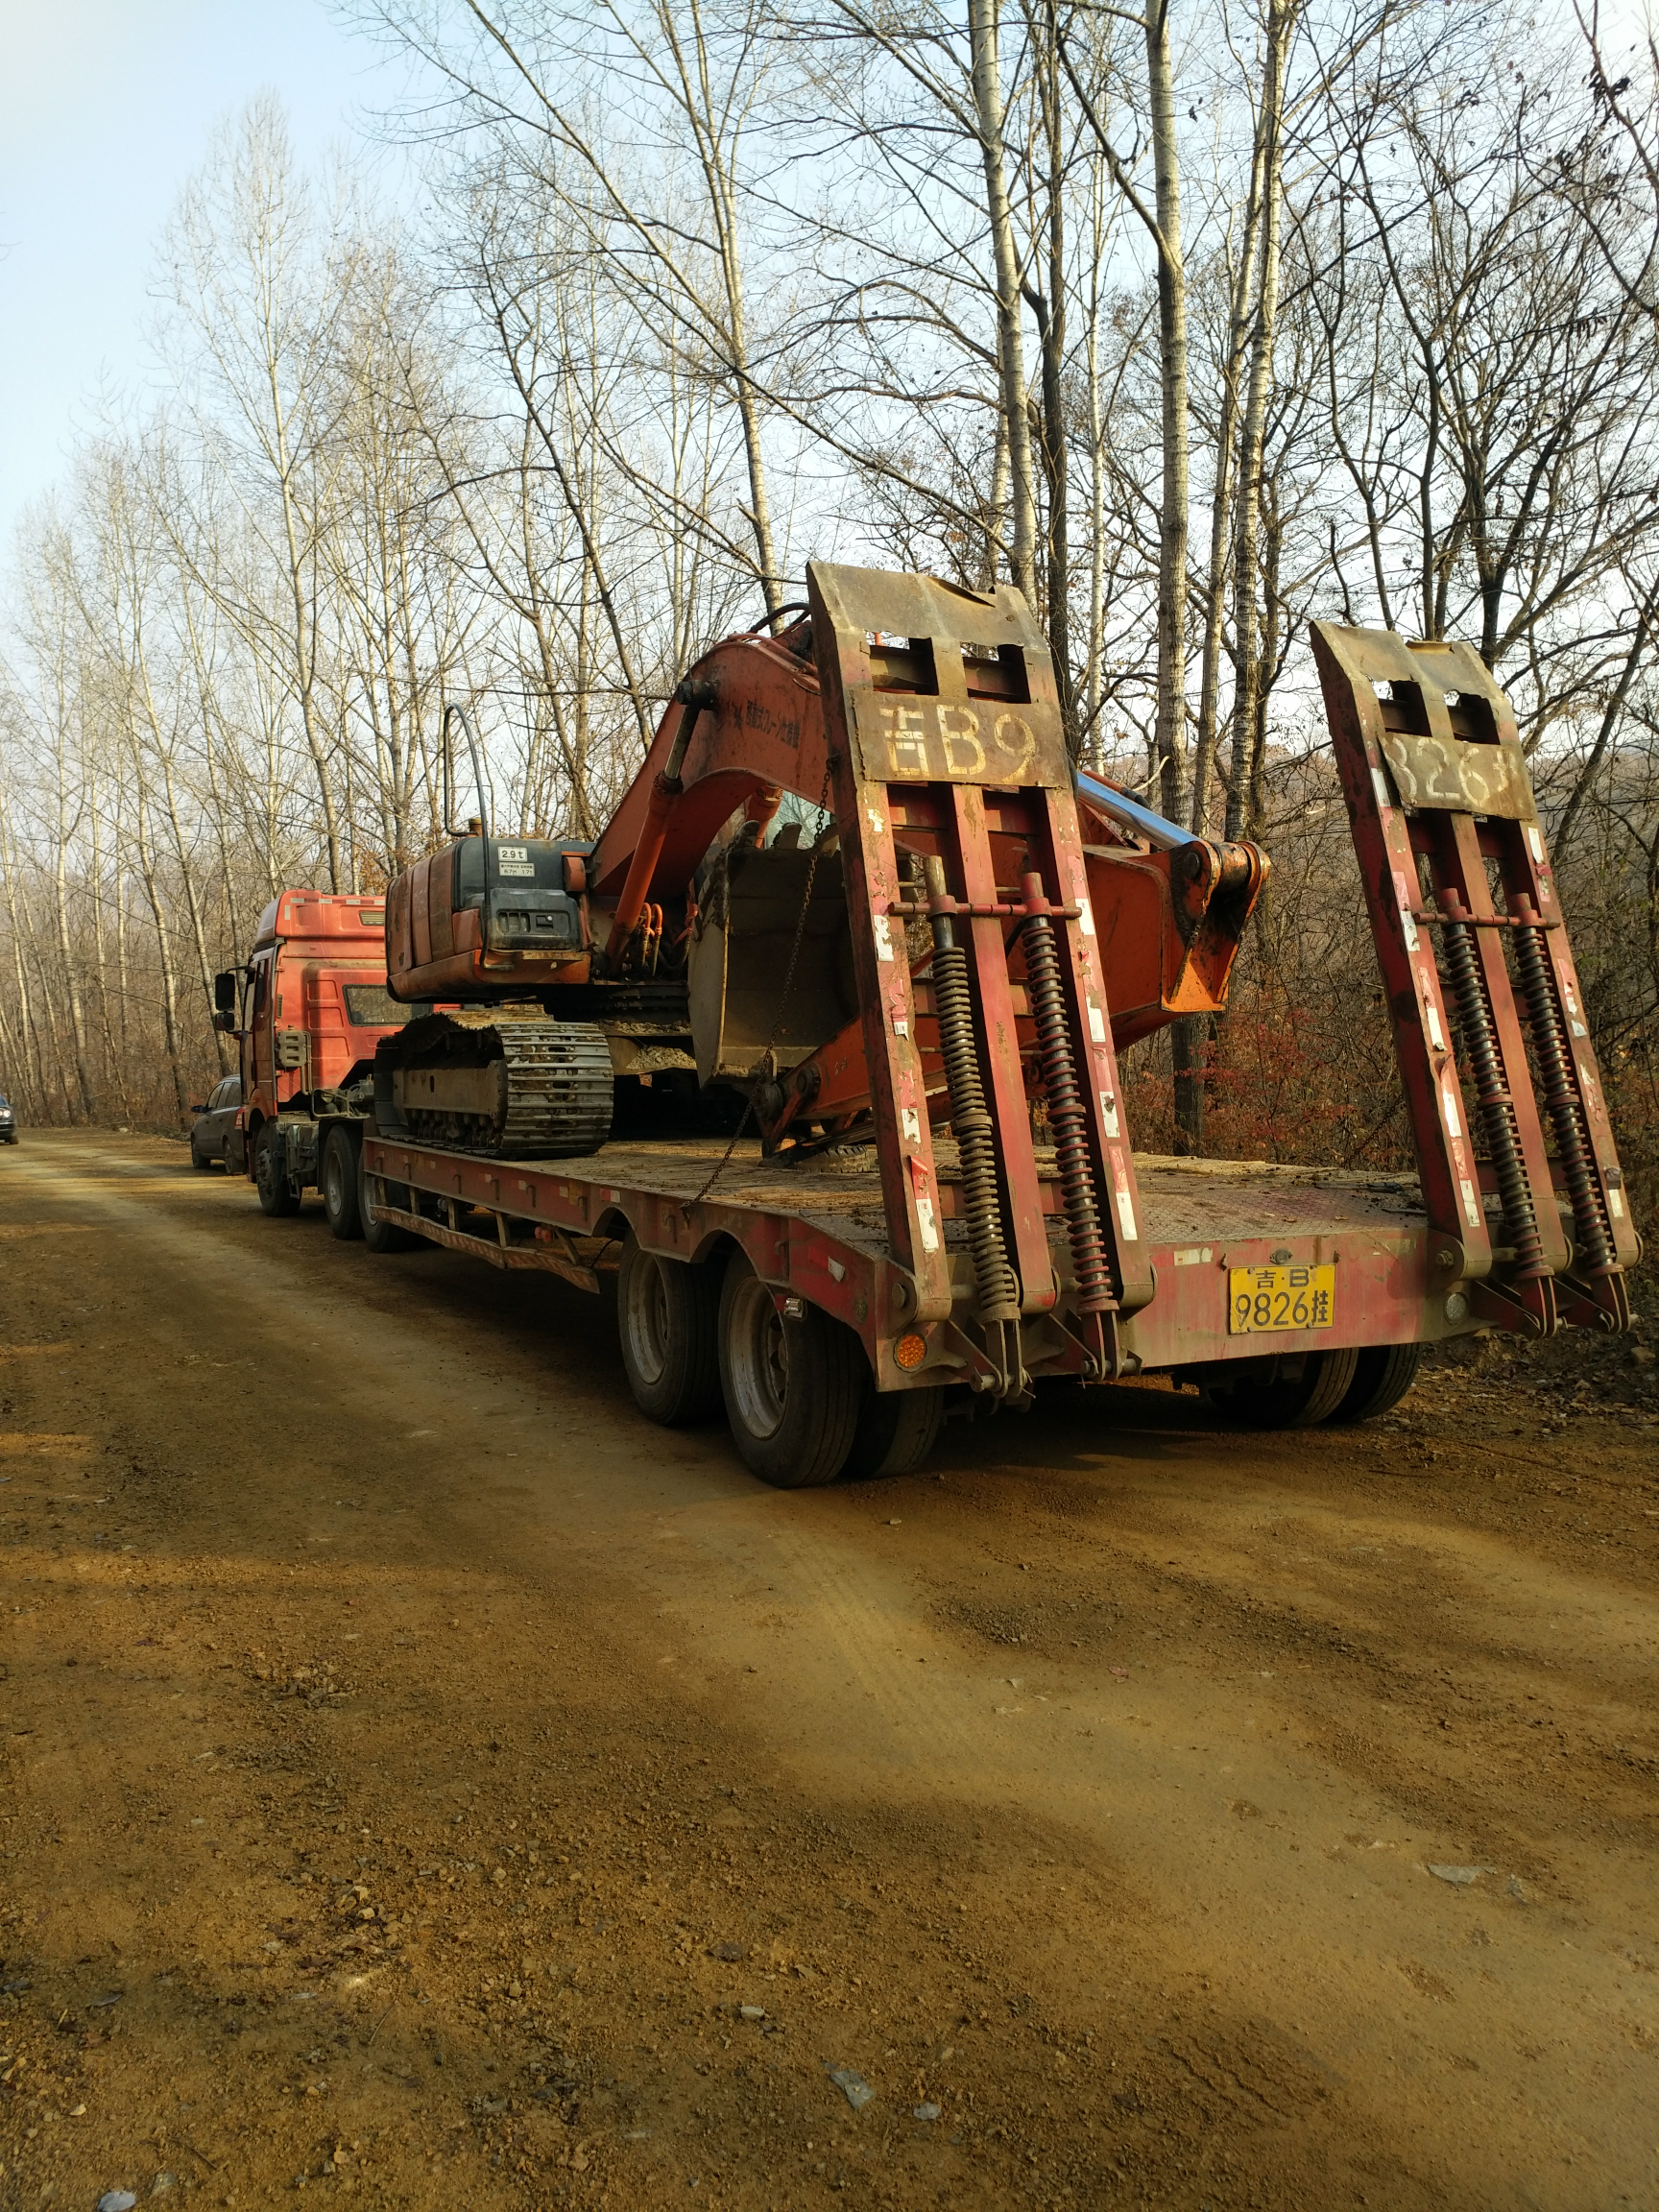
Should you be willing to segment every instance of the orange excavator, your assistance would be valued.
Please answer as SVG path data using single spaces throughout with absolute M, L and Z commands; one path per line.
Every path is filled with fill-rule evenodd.
M 1118 1049 L 1177 1018 L 1221 1009 L 1240 934 L 1267 876 L 1260 849 L 1196 838 L 1067 761 L 1047 645 L 1017 592 L 974 593 L 926 577 L 814 565 L 811 603 L 712 647 L 676 687 L 645 763 L 597 842 L 489 835 L 487 825 L 420 862 L 391 886 L 386 919 L 390 990 L 400 1000 L 452 1005 L 409 1024 L 381 1054 L 385 1103 L 415 1135 L 500 1157 L 584 1155 L 605 1142 L 616 1107 L 642 1089 L 663 1093 L 657 1126 L 724 1094 L 774 1149 L 860 1139 L 881 1088 L 865 1043 L 857 938 L 876 971 L 902 956 L 913 980 L 919 1092 L 933 1121 L 952 1118 L 949 1010 L 939 1006 L 940 954 L 967 920 L 1003 966 L 1005 1074 L 1043 1111 L 1047 1092 L 1041 1000 L 1050 982 L 1029 924 L 1046 912 L 1089 915 Z M 1071 812 L 1085 901 L 1034 834 L 1038 791 Z M 857 727 L 826 724 L 820 661 L 835 656 L 835 700 L 857 699 Z M 879 832 L 861 811 L 872 780 L 886 793 Z M 871 836 L 886 892 L 871 899 Z M 965 801 L 941 810 L 940 790 Z

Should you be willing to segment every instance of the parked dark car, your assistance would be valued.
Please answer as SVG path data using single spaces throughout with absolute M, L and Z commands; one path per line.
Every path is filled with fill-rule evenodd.
M 238 1074 L 222 1078 L 203 1105 L 191 1108 L 194 1116 L 190 1143 L 192 1164 L 198 1170 L 205 1170 L 215 1164 L 226 1165 L 226 1142 L 241 1102 L 241 1079 Z
M 4 1094 L 0 1093 L 0 1142 L 14 1144 L 19 1141 L 15 1113 L 12 1103 Z

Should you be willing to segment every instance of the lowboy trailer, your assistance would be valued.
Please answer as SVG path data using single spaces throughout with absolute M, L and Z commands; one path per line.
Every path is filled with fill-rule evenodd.
M 693 1332 L 654 1278 L 705 1277 L 709 1366 L 719 1363 L 719 1287 L 738 1260 L 763 1287 L 792 1361 L 823 1357 L 804 1340 L 820 1316 L 838 1324 L 861 1349 L 840 1396 L 840 1457 L 832 1435 L 815 1453 L 808 1434 L 780 1436 L 777 1459 L 740 1433 L 750 1463 L 774 1482 L 827 1480 L 846 1471 L 867 1371 L 877 1392 L 923 1401 L 872 1425 L 884 1450 L 860 1452 L 858 1472 L 901 1471 L 920 1463 L 937 1430 L 943 1384 L 994 1395 L 998 1378 L 976 1342 L 976 1286 L 953 1159 L 939 1164 L 952 1311 L 944 1321 L 918 1327 L 911 1276 L 893 1258 L 878 1169 L 805 1165 L 784 1171 L 741 1144 L 705 1195 L 726 1150 L 721 1143 L 611 1143 L 594 1160 L 495 1163 L 367 1136 L 364 1164 L 375 1183 L 373 1232 L 422 1238 L 501 1268 L 547 1270 L 589 1292 L 629 1262 L 616 1294 L 625 1365 L 643 1409 L 674 1424 L 719 1411 L 712 1388 L 677 1400 L 661 1382 Z M 1398 1401 L 1415 1374 L 1419 1348 L 1475 1327 L 1438 1261 L 1435 1237 L 1413 1190 L 1395 1179 L 1267 1165 L 1142 1157 L 1137 1164 L 1148 1261 L 1158 1282 L 1157 1295 L 1123 1324 L 1117 1374 L 1167 1371 L 1233 1398 L 1232 1380 L 1250 1384 L 1237 1410 L 1265 1427 L 1362 1419 Z M 1033 1315 L 1022 1327 L 1024 1367 L 1033 1380 L 1099 1378 L 1065 1317 L 1073 1286 L 1053 1163 L 1038 1159 L 1060 1316 Z M 740 1344 L 726 1350 L 733 1386 L 766 1400 L 762 1418 L 782 1425 L 786 1377 L 768 1384 L 766 1360 Z
M 1267 873 L 1264 854 L 1194 837 L 1069 764 L 1047 647 L 1020 596 L 815 564 L 798 620 L 717 645 L 679 687 L 641 774 L 595 845 L 473 838 L 417 866 L 387 896 L 389 990 L 440 1008 L 381 1042 L 350 1222 L 379 1250 L 421 1240 L 595 1290 L 613 1274 L 623 1362 L 637 1404 L 661 1423 L 726 1416 L 747 1465 L 768 1481 L 794 1486 L 919 1465 L 950 1403 L 1026 1407 L 1040 1382 L 1169 1372 L 1258 1427 L 1364 1419 L 1404 1395 L 1425 1346 L 1487 1327 L 1527 1334 L 1628 1325 L 1624 1270 L 1639 1253 L 1541 827 L 1508 702 L 1471 649 L 1315 625 L 1316 653 L 1416 1145 L 1417 1178 L 1134 1155 L 1116 1051 L 1182 1014 L 1220 1008 L 1239 933 Z M 785 789 L 830 815 L 811 848 L 765 833 Z M 613 1106 L 667 1089 L 658 1128 L 608 1138 Z M 711 1136 L 707 1104 L 724 1093 L 734 1111 Z

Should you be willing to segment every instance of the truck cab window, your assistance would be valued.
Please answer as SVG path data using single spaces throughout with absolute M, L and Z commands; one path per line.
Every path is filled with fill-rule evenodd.
M 344 986 L 343 993 L 349 1023 L 354 1027 L 401 1027 L 421 1009 L 394 1000 L 383 985 L 352 984 Z

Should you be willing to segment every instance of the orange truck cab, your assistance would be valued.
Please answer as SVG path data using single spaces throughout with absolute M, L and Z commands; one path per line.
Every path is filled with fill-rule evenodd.
M 323 1135 L 334 1118 L 363 1118 L 371 1104 L 373 1061 L 378 1041 L 421 1009 L 393 1002 L 386 989 L 384 898 L 288 889 L 263 909 L 249 962 L 215 978 L 216 1023 L 239 1039 L 243 1103 L 227 1144 L 227 1168 L 247 1173 L 266 1195 L 266 1182 L 293 1203 L 317 1181 Z

